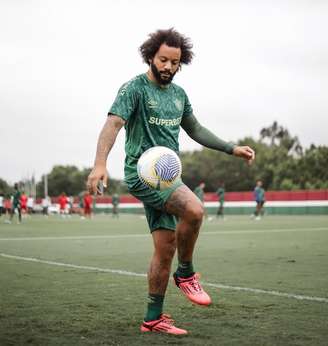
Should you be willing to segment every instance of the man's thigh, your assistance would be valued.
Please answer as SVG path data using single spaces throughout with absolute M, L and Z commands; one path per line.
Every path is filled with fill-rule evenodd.
M 177 217 L 184 217 L 186 213 L 198 209 L 203 209 L 202 203 L 198 198 L 186 185 L 182 185 L 175 190 L 170 196 L 165 205 L 165 209 L 167 213 L 175 215 Z
M 145 185 L 140 181 L 136 181 L 133 185 L 129 185 L 129 192 L 135 197 L 142 201 L 144 205 L 147 221 L 151 232 L 158 229 L 164 229 L 173 231 L 176 229 L 176 225 L 177 221 L 175 215 L 166 211 L 165 206 L 167 201 L 170 197 L 179 187 L 183 185 L 182 180 L 173 185 L 171 188 L 160 191 L 149 187 Z
M 180 180 L 171 187 L 162 191 L 148 187 L 139 180 L 138 180 L 132 184 L 128 184 L 129 192 L 135 197 L 141 201 L 145 204 L 159 210 L 165 211 L 165 205 L 167 201 L 170 197 L 180 186 L 184 186 L 183 182 Z

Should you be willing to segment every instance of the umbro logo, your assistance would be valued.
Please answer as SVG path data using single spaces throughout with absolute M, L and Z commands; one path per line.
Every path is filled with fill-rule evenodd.
M 147 101 L 149 108 L 154 109 L 155 107 L 156 109 L 158 105 L 157 101 L 151 99 L 147 100 Z

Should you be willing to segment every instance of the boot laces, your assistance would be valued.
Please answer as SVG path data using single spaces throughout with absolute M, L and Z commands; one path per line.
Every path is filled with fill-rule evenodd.
M 160 318 L 160 320 L 167 324 L 171 326 L 172 325 L 174 324 L 174 320 L 172 319 L 170 315 L 166 314 L 162 314 Z
M 191 279 L 190 284 L 195 291 L 197 292 L 201 292 L 202 290 L 202 288 L 196 277 L 194 276 L 192 280 Z

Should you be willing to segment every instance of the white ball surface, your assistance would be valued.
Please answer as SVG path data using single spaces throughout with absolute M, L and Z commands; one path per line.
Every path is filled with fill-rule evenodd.
M 141 181 L 146 185 L 154 189 L 160 190 L 164 190 L 171 187 L 181 176 L 182 171 L 182 167 L 180 159 L 176 153 L 172 150 L 166 147 L 162 146 L 155 146 L 145 151 L 141 156 L 138 161 L 137 166 L 138 175 Z

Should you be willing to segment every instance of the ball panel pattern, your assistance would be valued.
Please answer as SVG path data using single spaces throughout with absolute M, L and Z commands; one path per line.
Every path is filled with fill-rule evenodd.
M 173 156 L 170 154 L 165 154 L 159 158 L 155 164 L 155 170 L 156 174 L 161 180 L 166 181 L 171 181 L 173 180 L 179 175 L 181 168 L 180 162 L 178 161 L 177 157 Z

